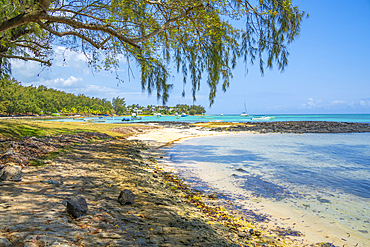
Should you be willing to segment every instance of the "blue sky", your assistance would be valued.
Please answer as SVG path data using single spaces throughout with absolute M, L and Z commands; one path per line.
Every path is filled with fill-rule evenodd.
M 281 73 L 275 68 L 271 70 L 265 70 L 265 76 L 261 76 L 258 66 L 249 66 L 249 72 L 245 73 L 245 65 L 241 62 L 234 71 L 234 77 L 226 94 L 220 89 L 213 105 L 209 108 L 208 96 L 209 90 L 207 84 L 203 83 L 197 97 L 195 104 L 205 106 L 208 114 L 229 113 L 241 113 L 244 109 L 244 100 L 250 114 L 332 114 L 370 113 L 370 0 L 358 0 L 354 1 L 334 0 L 321 1 L 317 0 L 293 0 L 293 4 L 298 5 L 300 9 L 309 13 L 310 17 L 303 21 L 301 35 L 290 47 L 289 64 L 285 72 Z M 128 81 L 126 65 L 121 65 L 120 77 L 126 82 L 118 85 L 114 74 L 107 72 L 94 73 L 87 66 L 84 55 L 65 50 L 63 47 L 56 47 L 56 54 L 53 67 L 44 70 L 36 63 L 32 62 L 14 61 L 13 66 L 13 76 L 25 85 L 43 85 L 76 94 L 82 93 L 88 96 L 111 99 L 118 96 L 125 98 L 128 104 L 152 105 L 161 104 L 157 99 L 155 93 L 151 96 L 141 91 L 140 74 L 134 71 L 134 76 Z M 170 80 L 174 85 L 168 105 L 175 105 L 179 103 L 192 104 L 191 85 L 185 85 L 186 97 L 182 99 L 181 94 L 184 87 L 181 76 L 174 73 Z M 62 53 L 67 60 L 63 63 Z

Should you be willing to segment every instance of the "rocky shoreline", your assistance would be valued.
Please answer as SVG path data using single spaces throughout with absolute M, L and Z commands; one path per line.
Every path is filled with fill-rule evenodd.
M 200 129 L 212 131 L 223 132 L 247 132 L 270 133 L 340 133 L 357 133 L 370 132 L 370 124 L 364 123 L 331 122 L 323 121 L 295 121 L 273 122 L 269 122 L 253 122 L 243 123 L 237 124 L 235 123 L 231 125 L 225 122 L 219 123 L 219 127 L 201 127 Z M 147 122 L 143 124 L 154 124 L 161 127 L 170 128 L 172 127 L 186 129 L 196 125 L 202 126 L 205 123 L 195 123 L 197 124 L 182 122 L 168 122 L 166 121 L 162 122 L 156 121 L 158 122 Z

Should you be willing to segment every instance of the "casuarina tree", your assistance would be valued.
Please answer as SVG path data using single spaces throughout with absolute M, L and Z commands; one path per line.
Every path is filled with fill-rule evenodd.
M 229 85 L 233 69 L 240 57 L 246 63 L 258 63 L 262 73 L 267 68 L 277 65 L 278 69 L 284 70 L 288 61 L 288 45 L 299 35 L 301 22 L 306 14 L 293 5 L 290 0 L 262 0 L 256 1 L 240 0 L 66 0 L 0 0 L 0 67 L 2 76 L 10 73 L 12 59 L 32 60 L 51 67 L 53 55 L 53 45 L 60 45 L 83 52 L 94 69 L 117 70 L 121 59 L 130 67 L 132 63 L 137 63 L 141 76 L 142 88 L 150 93 L 155 90 L 158 97 L 167 102 L 172 85 L 168 81 L 173 68 L 182 74 L 184 83 L 191 82 L 194 100 L 203 77 L 210 88 L 209 99 L 212 105 L 219 84 L 225 92 Z

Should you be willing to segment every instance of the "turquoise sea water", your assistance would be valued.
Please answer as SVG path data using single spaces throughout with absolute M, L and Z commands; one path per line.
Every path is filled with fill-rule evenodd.
M 259 121 L 326 121 L 343 122 L 366 123 L 370 123 L 370 114 L 308 114 L 306 115 L 267 115 L 274 118 L 271 120 L 257 120 Z M 239 115 L 228 115 L 226 114 L 222 116 L 220 115 L 192 116 L 176 118 L 176 116 L 164 116 L 160 117 L 148 116 L 142 116 L 143 120 L 129 121 L 132 122 L 137 122 L 160 121 L 171 121 L 192 122 L 190 123 L 197 122 L 222 121 L 225 122 L 252 122 L 256 120 L 252 120 L 253 115 L 246 117 L 242 117 Z M 62 119 L 56 121 L 72 121 L 81 122 L 91 120 L 106 121 L 101 123 L 123 123 L 121 119 L 129 117 L 104 117 L 100 119 L 97 117 L 77 118 L 73 119 L 73 118 Z
M 353 244 L 344 246 L 353 246 L 358 243 L 362 246 L 370 246 L 370 133 L 356 133 L 352 134 L 240 134 L 198 138 L 187 140 L 169 149 L 170 164 L 198 188 L 205 190 L 210 188 L 224 194 L 228 199 L 238 201 L 260 198 L 277 206 L 282 205 L 292 211 L 300 212 L 306 221 L 315 216 L 322 222 L 323 228 L 328 229 L 335 227 L 344 231 L 343 236 L 338 237 L 340 244 Z M 238 195 L 225 186 L 229 182 L 239 190 Z M 346 241 L 340 239 L 345 237 Z

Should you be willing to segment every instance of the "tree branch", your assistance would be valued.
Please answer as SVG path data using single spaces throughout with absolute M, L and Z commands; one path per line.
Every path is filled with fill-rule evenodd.
M 42 45 L 36 42 L 25 40 L 18 40 L 14 41 L 10 41 L 10 43 L 12 43 L 16 45 L 17 46 L 25 47 L 29 47 L 30 46 L 26 45 L 22 43 L 27 43 L 32 44 L 46 50 L 48 50 L 52 49 L 51 47 Z
M 40 21 L 36 22 L 43 28 L 45 29 L 51 33 L 59 37 L 73 35 L 71 36 L 76 36 L 86 41 L 96 48 L 101 49 L 105 49 L 103 46 L 106 41 L 106 40 L 101 44 L 99 44 L 95 42 L 89 38 L 77 32 L 71 31 L 62 32 L 58 32 L 52 29 L 52 28 L 45 24 Z
M 1 23 L 0 26 L 0 32 L 4 32 L 10 29 L 12 29 L 29 23 L 36 22 L 42 18 L 46 13 L 44 10 L 38 10 L 36 11 L 30 12 L 21 14 L 15 17 Z
M 0 53 L 0 57 L 8 58 L 19 59 L 26 61 L 35 61 L 48 65 L 46 66 L 51 66 L 51 62 L 32 57 L 26 57 L 10 55 L 4 53 Z
M 159 28 L 155 30 L 149 34 L 140 38 L 134 39 L 133 41 L 138 43 L 141 42 L 145 41 L 149 39 L 163 31 L 170 26 L 171 23 L 176 21 L 186 16 L 192 11 L 195 9 L 202 7 L 204 7 L 203 3 L 199 5 L 195 6 L 188 9 L 182 14 L 176 17 L 172 18 L 168 20 Z
M 109 34 L 128 44 L 129 44 L 139 49 L 140 49 L 140 47 L 135 41 L 124 36 L 120 33 L 114 30 L 102 25 L 98 24 L 87 24 L 67 18 L 63 17 L 46 15 L 42 18 L 51 22 L 62 23 L 73 26 L 73 27 L 78 28 L 83 28 L 88 30 L 101 31 Z M 57 31 L 52 30 L 55 32 Z

